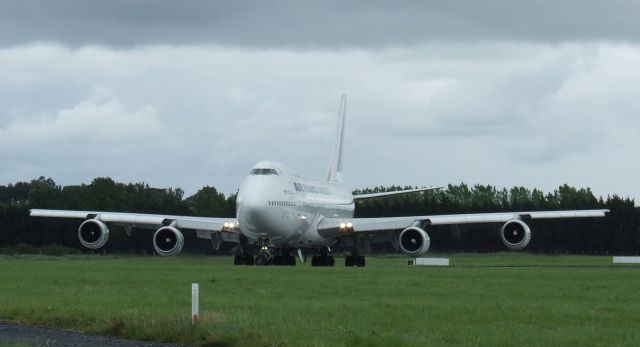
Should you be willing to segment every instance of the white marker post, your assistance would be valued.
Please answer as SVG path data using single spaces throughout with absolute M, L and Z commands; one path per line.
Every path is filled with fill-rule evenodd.
M 192 324 L 194 324 L 198 321 L 199 311 L 199 284 L 197 283 L 192 283 Z

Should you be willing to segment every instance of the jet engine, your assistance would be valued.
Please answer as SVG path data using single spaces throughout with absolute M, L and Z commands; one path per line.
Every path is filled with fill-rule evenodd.
M 428 235 L 424 230 L 414 226 L 412 226 L 402 231 L 399 236 L 399 242 L 400 248 L 402 252 L 410 256 L 418 256 L 422 255 L 427 252 L 430 246 L 430 239 Z
M 521 250 L 526 247 L 529 243 L 531 239 L 531 232 L 529 226 L 521 220 L 514 219 L 505 223 L 501 229 L 500 234 L 502 241 L 506 247 L 512 250 Z
M 109 231 L 105 223 L 99 220 L 95 219 L 88 219 L 82 223 L 79 227 L 78 232 L 78 236 L 81 243 L 84 247 L 95 250 L 100 248 L 104 246 L 107 242 L 109 238 Z
M 184 239 L 183 235 L 177 228 L 170 226 L 165 226 L 160 228 L 154 233 L 153 240 L 154 247 L 156 251 L 159 255 L 166 256 L 173 256 L 178 254 L 181 252 L 184 245 Z

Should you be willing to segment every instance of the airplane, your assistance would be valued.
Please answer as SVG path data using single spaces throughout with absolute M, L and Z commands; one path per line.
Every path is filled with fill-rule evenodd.
M 350 255 L 345 257 L 345 266 L 365 267 L 365 258 L 357 246 L 372 237 L 379 236 L 409 257 L 418 257 L 426 253 L 431 245 L 427 231 L 432 226 L 492 223 L 501 226 L 499 233 L 501 240 L 509 250 L 522 250 L 530 243 L 532 233 L 526 221 L 541 219 L 603 217 L 610 211 L 603 209 L 593 210 L 545 211 L 511 212 L 371 218 L 353 218 L 356 202 L 366 199 L 383 198 L 398 194 L 417 193 L 435 188 L 422 188 L 388 192 L 354 195 L 343 185 L 343 150 L 346 113 L 346 93 L 341 96 L 335 137 L 329 167 L 325 180 L 303 178 L 290 168 L 276 161 L 261 161 L 255 164 L 239 187 L 236 204 L 236 218 L 219 218 L 111 212 L 32 209 L 29 216 L 84 219 L 78 229 L 78 237 L 83 246 L 90 249 L 99 249 L 107 243 L 109 236 L 107 223 L 122 226 L 130 237 L 132 228 L 156 229 L 153 238 L 154 249 L 160 256 L 174 256 L 182 251 L 184 244 L 183 230 L 194 230 L 199 238 L 210 239 L 214 248 L 218 249 L 223 241 L 236 243 L 234 265 L 296 265 L 295 253 L 304 262 L 303 250 L 316 253 L 311 260 L 311 266 L 335 266 L 335 261 L 330 248 L 338 243 L 350 248 Z

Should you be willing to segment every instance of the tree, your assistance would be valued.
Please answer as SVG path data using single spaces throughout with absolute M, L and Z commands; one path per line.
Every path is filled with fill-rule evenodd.
M 204 216 L 226 216 L 228 213 L 227 201 L 223 193 L 218 192 L 215 187 L 205 186 L 195 194 L 189 197 L 186 201 L 188 206 L 195 215 Z

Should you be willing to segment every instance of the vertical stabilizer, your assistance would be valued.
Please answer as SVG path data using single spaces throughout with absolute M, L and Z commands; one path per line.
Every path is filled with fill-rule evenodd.
M 346 101 L 347 95 L 342 93 L 341 97 L 336 131 L 330 163 L 327 178 L 328 182 L 342 183 L 342 170 L 343 148 L 344 130 L 346 114 Z

